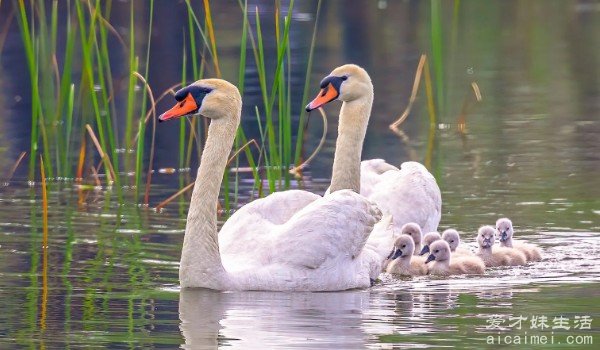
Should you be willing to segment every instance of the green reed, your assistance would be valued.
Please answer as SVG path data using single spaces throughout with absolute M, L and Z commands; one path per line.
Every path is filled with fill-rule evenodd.
M 78 167 L 71 160 L 79 156 L 82 143 L 89 135 L 85 126 L 89 124 L 98 140 L 88 143 L 85 161 L 85 171 L 112 163 L 115 176 L 108 176 L 121 199 L 121 185 L 127 183 L 135 186 L 135 200 L 139 201 L 145 166 L 146 135 L 151 89 L 136 89 L 141 81 L 145 81 L 152 64 L 149 57 L 152 40 L 154 1 L 148 2 L 146 14 L 136 12 L 131 1 L 126 39 L 122 37 L 111 24 L 113 0 L 78 0 L 54 1 L 49 5 L 41 0 L 17 0 L 14 4 L 30 76 L 32 107 L 31 111 L 32 125 L 29 155 L 29 178 L 34 179 L 38 154 L 42 156 L 45 172 L 49 179 L 60 177 L 73 178 Z M 225 80 L 237 80 L 242 95 L 245 87 L 245 72 L 248 65 L 254 65 L 258 73 L 262 102 L 260 106 L 252 106 L 263 129 L 259 140 L 251 143 L 242 127 L 237 131 L 236 150 L 245 145 L 229 166 L 237 168 L 247 163 L 252 170 L 256 190 L 261 189 L 263 173 L 268 184 L 268 192 L 289 188 L 291 177 L 288 169 L 301 158 L 305 113 L 302 107 L 308 96 L 315 38 L 313 34 L 308 60 L 302 105 L 296 106 L 292 104 L 290 31 L 294 0 L 290 2 L 288 11 L 282 14 L 280 0 L 275 0 L 275 32 L 269 35 L 275 42 L 275 55 L 269 55 L 265 49 L 267 40 L 262 25 L 265 16 L 256 9 L 255 27 L 250 24 L 247 1 L 239 0 L 242 21 L 238 76 L 224 76 Z M 190 0 L 186 0 L 187 20 L 182 58 L 182 73 L 180 83 L 184 85 L 206 76 L 222 77 L 219 59 L 218 28 L 213 20 L 209 0 L 202 0 L 202 9 L 194 10 Z M 201 153 L 208 124 L 203 119 L 180 120 L 179 147 L 179 168 L 189 168 L 193 154 Z M 228 171 L 224 175 L 226 211 L 237 203 L 239 172 L 232 180 Z M 110 63 L 120 55 L 127 58 L 126 76 L 116 77 Z M 143 42 L 136 42 L 136 21 L 148 19 L 147 36 Z M 299 111 L 301 117 L 297 130 L 293 127 L 292 116 Z M 116 80 L 124 80 L 125 86 L 116 91 Z M 111 43 L 118 43 L 121 50 L 108 50 Z M 233 198 L 229 198 L 229 183 L 233 184 Z M 180 176 L 180 188 L 186 183 Z M 319 0 L 317 11 L 318 18 L 321 4 Z M 59 23 L 67 29 L 59 31 Z M 264 145 L 257 151 L 253 146 Z M 132 172 L 134 176 L 129 179 L 127 174 Z M 254 59 L 248 60 L 248 51 Z M 99 172 L 109 173 L 107 168 Z M 238 156 L 243 153 L 244 161 Z M 145 47 L 140 53 L 138 47 Z

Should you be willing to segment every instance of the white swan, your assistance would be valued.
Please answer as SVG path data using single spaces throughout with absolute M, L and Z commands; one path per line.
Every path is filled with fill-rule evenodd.
M 501 247 L 504 247 L 516 249 L 522 252 L 526 257 L 527 261 L 541 261 L 542 259 L 541 249 L 535 245 L 512 240 L 514 233 L 513 225 L 511 220 L 507 218 L 499 218 L 496 223 L 496 228 L 499 238 Z
M 326 89 L 309 106 L 326 95 L 338 90 L 342 84 L 349 88 L 336 95 L 343 103 L 339 121 L 332 173 L 331 192 L 347 189 L 359 193 L 361 183 L 360 162 L 363 143 L 369 121 L 372 102 L 372 85 L 365 72 L 366 77 L 339 75 L 334 75 L 325 79 L 321 84 Z M 226 268 L 230 261 L 237 265 L 239 261 L 249 264 L 259 257 L 247 247 L 261 247 L 271 238 L 261 234 L 265 224 L 286 222 L 289 217 L 309 203 L 320 197 L 312 193 L 304 191 L 285 191 L 254 202 L 237 211 L 223 226 L 219 235 L 219 243 Z M 393 227 L 393 220 L 389 214 L 375 226 L 369 237 L 367 248 L 377 253 L 382 264 L 393 245 L 394 240 L 399 234 Z M 262 217 L 256 221 L 256 215 Z M 337 90 L 329 87 L 338 86 Z M 371 91 L 371 98 L 367 93 Z M 329 190 L 325 196 L 329 196 Z
M 397 238 L 394 244 L 394 248 L 387 258 L 392 261 L 387 264 L 386 271 L 389 273 L 405 276 L 417 276 L 426 275 L 428 272 L 428 268 L 425 263 L 426 259 L 425 257 L 417 256 L 413 256 L 413 252 L 415 251 L 415 244 L 412 238 L 407 235 L 402 235 Z
M 260 244 L 237 247 L 239 255 L 232 250 L 229 255 L 220 254 L 217 233 L 217 202 L 223 174 L 240 119 L 242 102 L 239 92 L 234 85 L 220 79 L 204 79 L 184 88 L 176 93 L 177 104 L 158 118 L 162 121 L 194 114 L 198 114 L 211 119 L 207 138 L 190 203 L 179 271 L 180 287 L 201 287 L 219 290 L 328 291 L 367 287 L 371 286 L 371 280 L 377 277 L 381 269 L 379 257 L 372 250 L 364 249 L 367 238 L 375 223 L 381 219 L 381 213 L 373 203 L 351 190 L 340 190 L 324 198 L 302 191 L 291 191 L 274 194 L 245 206 L 236 213 L 238 233 L 246 243 L 250 241 L 248 237 L 254 235 Z
M 354 188 L 360 188 L 360 193 L 376 203 L 383 213 L 393 217 L 393 226 L 399 229 L 408 222 L 416 222 L 424 232 L 436 231 L 441 217 L 441 194 L 435 179 L 424 166 L 416 162 L 404 162 L 399 169 L 381 159 L 364 160 L 354 171 L 360 171 L 360 177 L 353 173 L 334 172 L 330 190 L 334 191 L 340 188 L 335 185 L 336 176 L 350 177 L 359 181 Z M 374 94 L 371 80 L 367 72 L 359 66 L 351 64 L 347 64 L 336 68 L 326 77 L 321 81 L 321 91 L 317 96 L 307 107 L 308 112 L 336 99 L 343 101 L 340 113 L 340 119 L 360 119 L 367 118 L 371 111 Z M 386 246 L 385 252 L 389 252 L 393 245 L 394 239 L 389 240 L 389 235 L 384 235 L 385 243 L 381 243 L 381 238 L 377 235 L 370 235 L 369 244 Z M 342 143 L 339 138 L 335 149 L 352 147 L 352 142 L 359 142 L 362 146 L 362 140 L 355 139 Z M 360 157 L 352 161 L 360 162 Z
M 485 271 L 485 265 L 481 258 L 474 256 L 452 256 L 449 244 L 444 240 L 437 240 L 430 245 L 430 254 L 426 261 L 427 263 L 434 261 L 429 267 L 429 273 L 433 275 L 439 275 L 444 276 L 466 274 L 483 274 Z

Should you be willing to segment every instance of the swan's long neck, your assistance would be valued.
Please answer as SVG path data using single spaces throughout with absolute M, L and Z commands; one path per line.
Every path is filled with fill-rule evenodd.
M 230 285 L 228 274 L 223 267 L 218 246 L 217 227 L 217 209 L 218 197 L 226 164 L 233 142 L 237 125 L 233 122 L 224 118 L 211 121 L 192 195 L 187 221 L 182 251 L 179 273 L 181 287 L 204 287 L 212 289 L 223 289 Z
M 338 137 L 336 143 L 330 192 L 332 192 L 343 189 L 350 189 L 358 193 L 360 192 L 360 167 L 362 148 L 367 128 L 373 100 L 373 94 L 371 90 L 371 93 L 359 99 L 343 103 L 340 112 L 338 130 Z

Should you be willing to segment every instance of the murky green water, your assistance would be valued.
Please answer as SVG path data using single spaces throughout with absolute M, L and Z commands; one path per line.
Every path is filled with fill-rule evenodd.
M 410 140 L 404 141 L 386 127 L 406 106 L 419 53 L 431 51 L 429 3 L 412 1 L 346 2 L 334 1 L 324 6 L 314 70 L 315 82 L 335 66 L 352 60 L 363 65 L 371 72 L 376 91 L 373 115 L 365 146 L 364 158 L 383 157 L 395 165 L 412 158 L 429 163 L 442 189 L 443 211 L 441 228 L 456 227 L 470 245 L 478 227 L 505 215 L 512 218 L 519 236 L 544 248 L 544 261 L 519 268 L 491 269 L 482 277 L 396 279 L 385 275 L 380 284 L 368 290 L 327 293 L 216 292 L 178 289 L 177 270 L 188 199 L 170 205 L 161 213 L 128 205 L 120 206 L 112 190 L 82 191 L 83 204 L 79 204 L 80 194 L 72 182 L 53 182 L 49 192 L 49 249 L 43 255 L 39 183 L 29 187 L 20 175 L 0 190 L 0 349 L 41 348 L 170 348 L 211 349 L 219 346 L 243 349 L 336 348 L 342 349 L 426 347 L 490 348 L 501 345 L 507 348 L 597 348 L 600 338 L 600 86 L 600 9 L 597 2 L 575 1 L 460 1 L 456 18 L 452 6 L 442 5 L 444 93 L 437 96 L 437 123 L 430 136 L 424 98 L 420 98 L 403 129 Z M 30 107 L 11 101 L 22 92 L 5 63 L 19 55 L 18 39 L 13 37 L 2 54 L 0 82 L 5 88 L 0 103 L 0 171 L 7 171 L 26 144 L 20 136 L 28 130 L 21 120 Z M 334 133 L 330 133 L 326 149 L 312 165 L 299 186 L 320 193 L 328 186 Z M 238 24 L 227 22 L 227 11 L 237 11 L 236 2 L 214 4 L 213 11 L 224 27 L 220 39 L 226 43 L 221 58 L 226 66 L 229 46 L 234 53 Z M 179 180 L 176 175 L 157 175 L 151 201 L 154 205 L 175 191 Z M 472 81 L 478 82 L 484 101 L 467 105 L 467 133 L 460 134 L 457 121 Z M 176 146 L 169 126 L 164 126 L 157 166 L 174 167 L 172 153 Z M 312 5 L 301 4 L 294 23 L 299 28 L 310 28 Z M 304 58 L 307 33 L 297 30 L 295 52 Z M 317 142 L 321 128 L 314 117 L 310 123 L 308 146 Z M 178 66 L 167 62 L 164 71 L 153 73 L 156 81 L 158 76 L 177 72 Z M 260 103 L 250 88 L 245 104 Z M 247 180 L 242 187 L 242 199 L 252 196 Z M 326 110 L 333 116 L 340 108 L 334 105 Z M 335 129 L 336 118 L 329 117 L 330 131 Z M 167 21 L 166 32 L 177 25 Z M 243 127 L 257 127 L 248 120 Z

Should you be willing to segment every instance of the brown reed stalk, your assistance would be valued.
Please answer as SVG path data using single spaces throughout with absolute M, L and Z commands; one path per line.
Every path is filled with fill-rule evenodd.
M 192 182 L 177 192 L 161 202 L 155 208 L 155 210 L 159 211 L 165 206 L 178 197 L 182 194 L 193 188 L 195 182 Z M 234 152 L 234 154 L 228 159 L 227 166 L 246 148 L 253 144 L 256 148 L 260 150 L 259 146 L 255 139 L 251 139 L 246 143 Z
M 23 151 L 19 156 L 16 161 L 13 165 L 6 178 L 5 182 L 9 183 L 21 162 L 24 158 L 26 156 L 27 152 Z
M 301 178 L 301 172 L 314 158 L 320 151 L 325 142 L 327 133 L 327 117 L 325 112 L 322 108 L 318 108 L 320 113 L 323 121 L 323 133 L 318 145 L 311 155 L 303 162 L 297 166 L 293 166 L 288 172 L 298 178 Z
M 396 121 L 389 125 L 389 128 L 393 130 L 398 128 L 405 120 L 408 116 L 411 110 L 417 95 L 420 84 L 422 72 L 425 64 L 427 60 L 427 56 L 424 54 L 422 54 L 419 61 L 416 72 L 412 90 L 408 105 L 404 111 L 401 115 Z
M 86 128 L 100 156 L 104 163 L 105 167 L 107 170 L 107 175 L 109 182 L 113 181 L 116 177 L 113 167 L 107 154 L 103 151 L 97 138 L 93 130 L 89 124 L 86 124 Z

